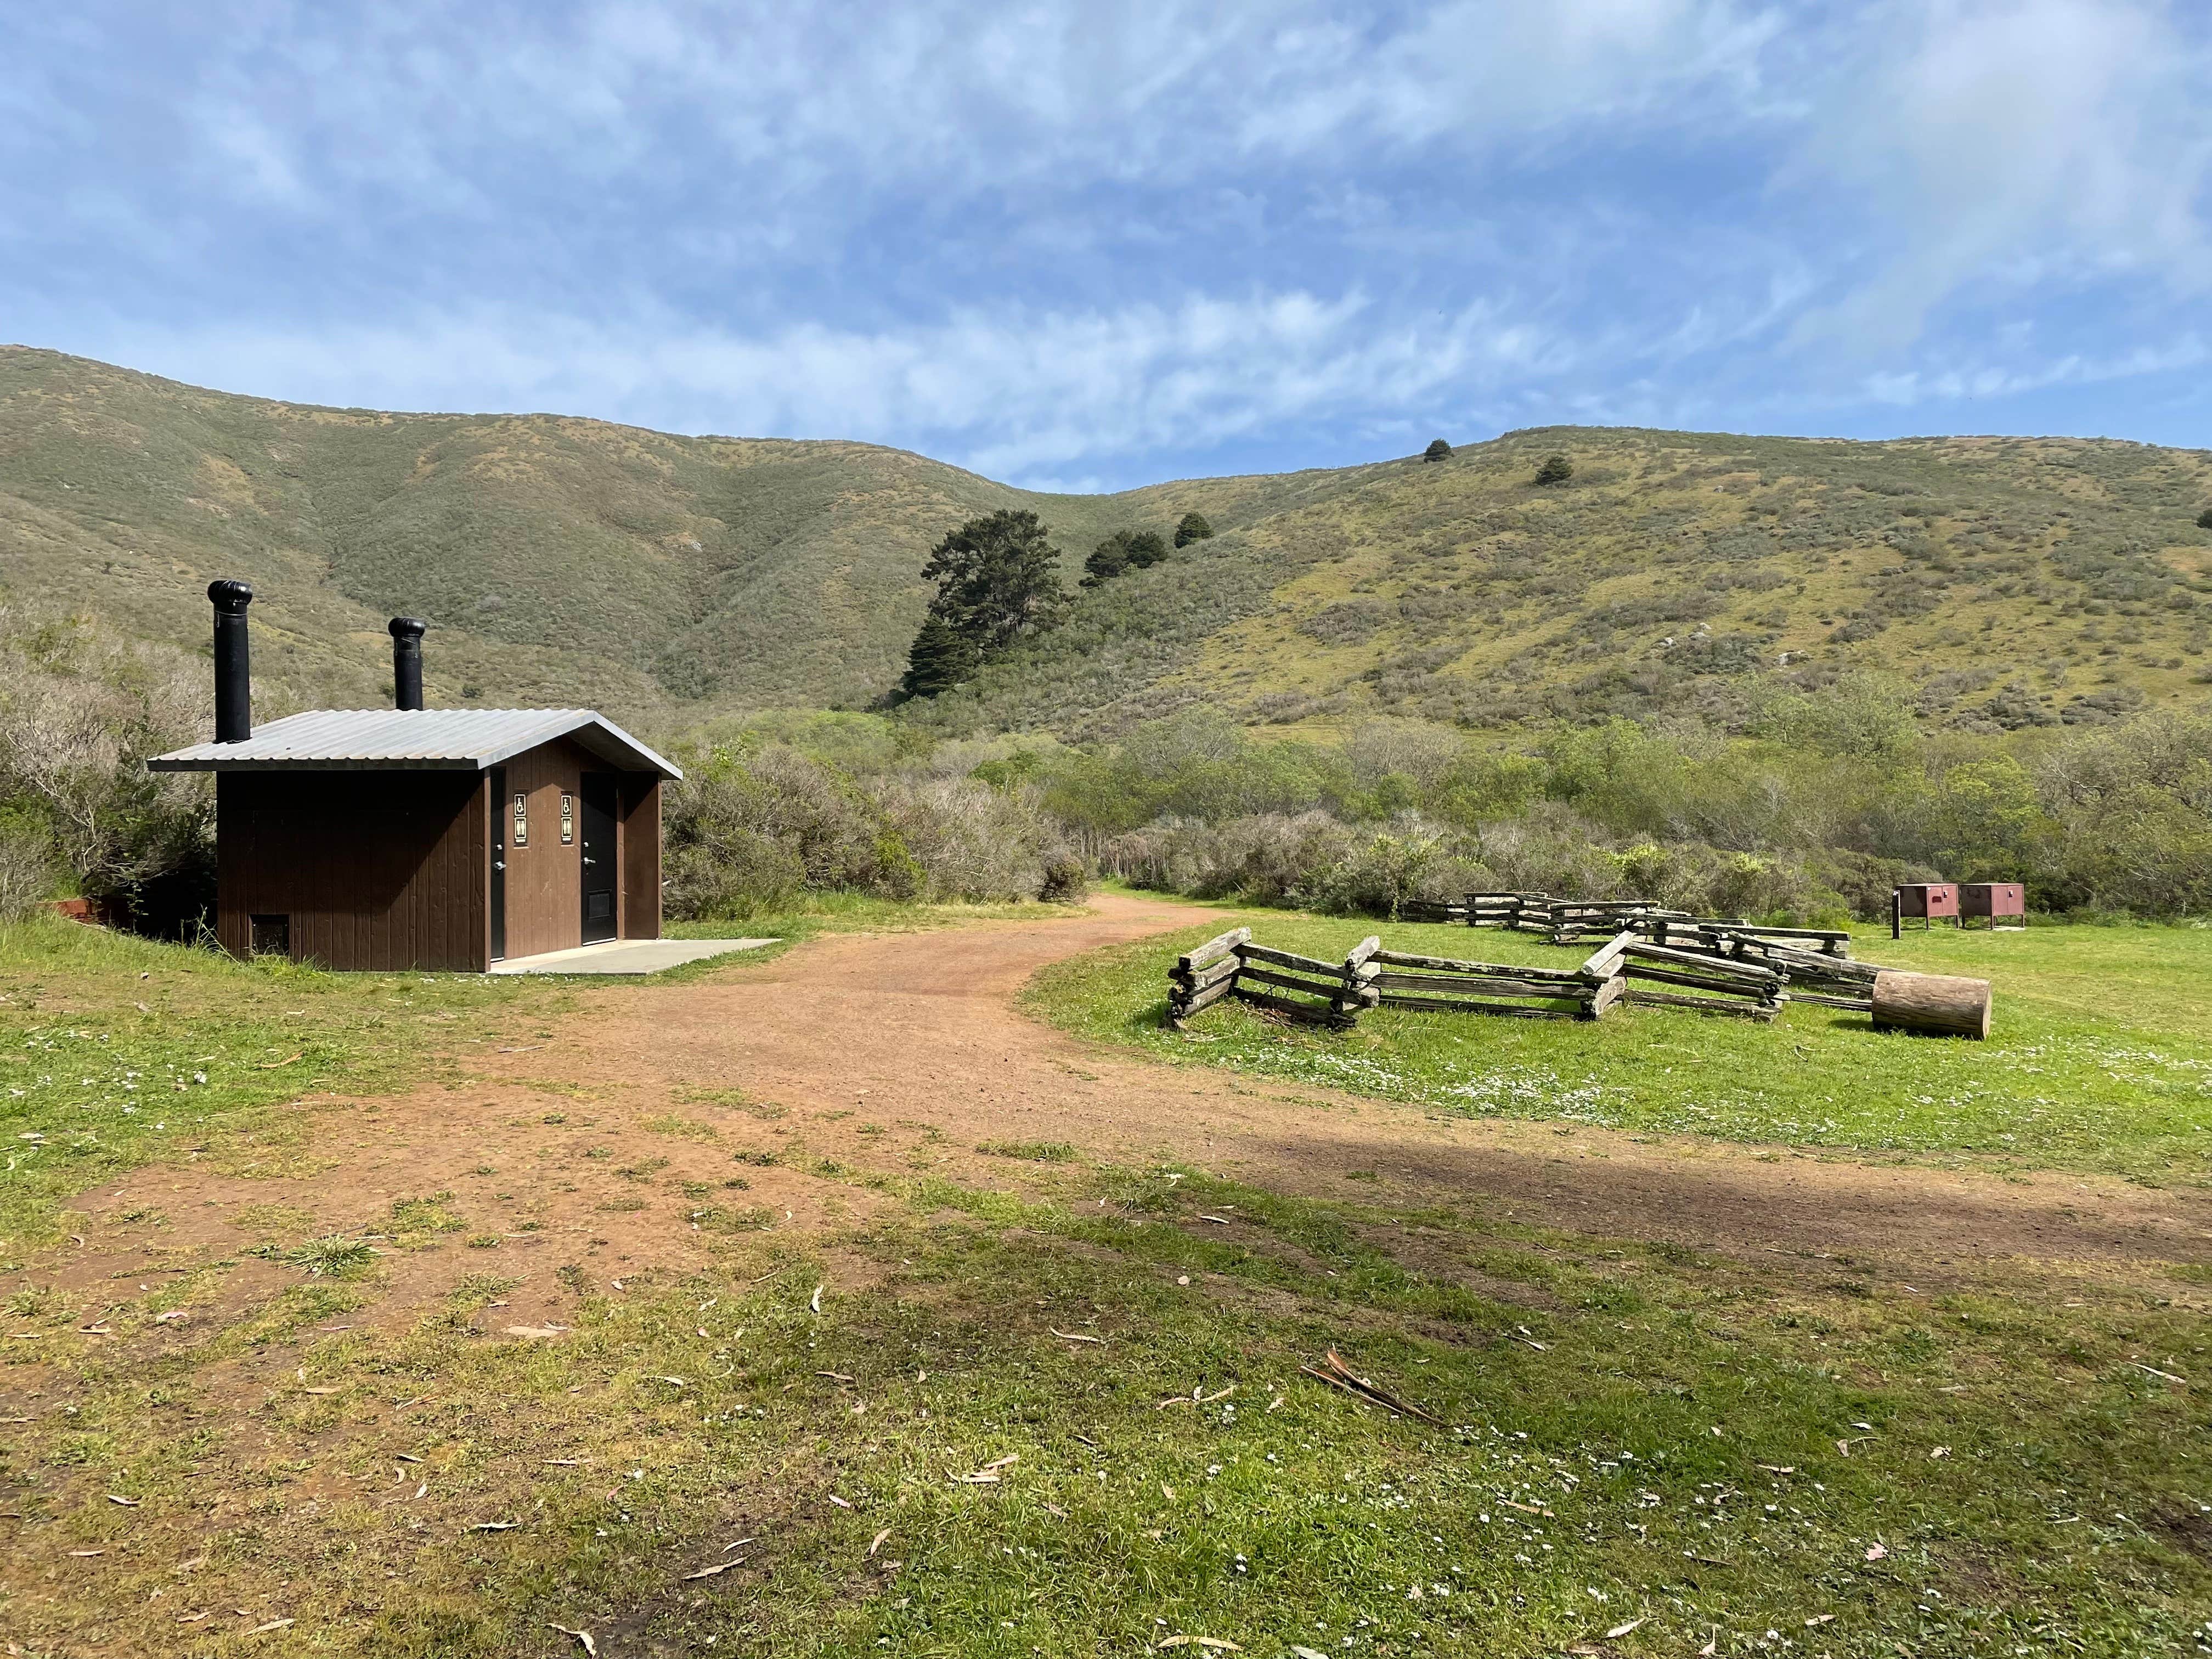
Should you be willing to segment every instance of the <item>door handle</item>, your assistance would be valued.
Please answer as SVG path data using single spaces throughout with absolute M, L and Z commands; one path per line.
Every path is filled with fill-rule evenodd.
M 493 861 L 493 869 L 503 872 L 507 866 L 504 860 Z

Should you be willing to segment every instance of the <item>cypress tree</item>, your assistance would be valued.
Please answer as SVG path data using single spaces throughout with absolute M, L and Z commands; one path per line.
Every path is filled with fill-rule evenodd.
M 1183 515 L 1174 533 L 1174 546 L 1180 549 L 1194 541 L 1209 538 L 1214 534 L 1208 521 L 1194 509 Z
M 1085 561 L 1082 586 L 1096 586 L 1123 573 L 1130 565 L 1128 532 L 1118 532 L 1101 541 Z
M 932 696 L 968 678 L 1024 635 L 1049 629 L 1063 618 L 1067 600 L 1058 575 L 1059 554 L 1034 512 L 1006 510 L 969 521 L 945 537 L 932 551 L 921 574 L 939 586 L 909 653 L 909 666 L 901 688 L 907 696 Z
M 899 689 L 905 698 L 933 697 L 970 678 L 980 665 L 980 656 L 963 631 L 932 608 L 910 646 L 908 665 Z

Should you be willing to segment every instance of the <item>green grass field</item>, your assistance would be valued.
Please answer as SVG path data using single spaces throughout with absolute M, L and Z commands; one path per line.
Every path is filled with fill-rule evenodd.
M 338 1091 L 373 1093 L 408 1081 L 419 1066 L 452 1066 L 510 1017 L 556 1017 L 562 992 L 550 982 L 477 976 L 332 974 L 265 960 L 245 964 L 219 955 L 43 918 L 0 927 L 0 1272 L 31 1245 L 54 1240 L 54 1205 L 70 1194 L 155 1158 L 205 1156 L 211 1168 L 233 1168 L 260 1158 L 270 1169 L 289 1167 L 302 1134 L 297 1115 L 270 1109 L 288 1102 Z
M 1164 1027 L 1165 972 L 1175 955 L 1225 925 L 1212 921 L 1182 933 L 1053 967 L 1030 988 L 1031 1007 L 1069 1030 L 1184 1064 L 1223 1067 L 1371 1094 L 1444 1113 L 1564 1120 L 1625 1129 L 1887 1154 L 1941 1155 L 2123 1173 L 2142 1181 L 2203 1182 L 2212 1158 L 2212 928 L 2043 927 L 2023 933 L 1861 932 L 1856 954 L 1899 967 L 1990 978 L 1996 997 L 1993 1038 L 1981 1044 L 1876 1033 L 1865 1016 L 1803 1004 L 1769 1025 L 1654 1007 L 1615 1009 L 1600 1022 L 1528 1021 L 1386 1008 L 1364 1015 L 1349 1035 L 1297 1029 L 1243 1005 L 1218 1004 L 1179 1034 Z M 1332 961 L 1376 931 L 1393 949 L 1480 961 L 1571 967 L 1588 953 L 1501 930 L 1366 922 L 1262 910 L 1233 916 L 1261 941 Z
M 624 994 L 623 988 L 273 971 L 56 925 L 0 938 L 9 1082 L 6 1135 L 98 1133 L 100 1149 L 11 1167 L 0 1366 L 0 1629 L 20 1654 L 541 1656 L 597 1654 L 1408 1656 L 1423 1654 L 2190 1655 L 2212 1646 L 2212 1492 L 2201 1390 L 2208 1341 L 2198 1279 L 2148 1263 L 2060 1276 L 2027 1267 L 1906 1279 L 1890 1264 L 1829 1255 L 1730 1256 L 1515 1223 L 1490 1205 L 1316 1200 L 1221 1181 L 1185 1166 L 1113 1167 L 1072 1144 L 993 1145 L 988 1178 L 949 1181 L 915 1147 L 835 1163 L 725 1127 L 734 1170 L 770 1162 L 874 1207 L 843 1230 L 715 1233 L 704 1271 L 541 1264 L 476 1249 L 495 1220 L 441 1194 L 396 1208 L 377 1255 L 331 1243 L 313 1213 L 264 1217 L 271 1260 L 169 1249 L 160 1215 L 100 1219 L 146 1230 L 143 1258 L 96 1280 L 68 1273 L 69 1194 L 141 1158 L 169 1160 L 175 1210 L 200 1201 L 191 1175 L 320 1167 L 319 1091 L 378 1088 Z M 1164 955 L 1164 944 L 1059 970 L 1043 1000 L 1087 1008 Z M 1392 1416 L 1301 1373 L 1330 1350 L 1440 1422 Z M 2148 981 L 2199 947 L 2189 934 L 2115 933 L 2090 941 Z M 1877 1040 L 1790 1018 L 1766 1032 L 1682 1022 L 1694 1045 Z M 673 1240 L 702 1200 L 644 1165 L 635 1191 Z M 2047 1008 L 2015 988 L 1999 1015 L 2087 1030 L 2063 973 Z M 483 1153 L 528 1183 L 558 1179 L 531 1128 Z M 503 1305 L 524 1290 L 559 1297 L 558 1335 L 516 1337 Z M 120 1109 L 155 1079 L 193 1115 L 151 1130 Z M 447 1263 L 449 1285 L 426 1306 L 388 1307 L 401 1274 Z M 2063 1163 L 2078 1143 L 2037 1139 L 2010 1157 Z M 2058 939 L 1919 946 L 2060 951 Z M 1346 926 L 1270 917 L 1314 944 Z

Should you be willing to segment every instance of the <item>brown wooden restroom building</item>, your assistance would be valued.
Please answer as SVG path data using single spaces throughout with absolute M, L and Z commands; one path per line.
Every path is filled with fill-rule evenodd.
M 217 809 L 217 939 L 232 954 L 275 953 L 335 969 L 483 971 L 494 963 L 611 939 L 659 938 L 661 921 L 660 785 L 681 772 L 605 718 L 588 710 L 422 709 L 417 623 L 395 620 L 395 680 L 400 708 L 305 712 L 251 731 L 244 703 L 244 597 L 218 592 L 245 585 L 220 582 L 210 591 L 217 604 L 217 739 L 151 759 L 154 770 L 214 772 Z M 224 599 L 236 603 L 235 674 L 224 650 Z

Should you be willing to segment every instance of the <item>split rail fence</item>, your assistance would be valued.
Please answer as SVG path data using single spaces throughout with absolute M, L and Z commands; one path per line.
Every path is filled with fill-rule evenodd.
M 1598 1019 L 1616 1005 L 1650 1006 L 1771 1022 L 1790 1000 L 1870 1012 L 1876 1026 L 1977 1036 L 1989 1032 L 1990 998 L 1987 981 L 1887 970 L 1849 957 L 1849 934 L 1840 930 L 1768 927 L 1735 918 L 1697 918 L 1638 899 L 1592 903 L 1512 894 L 1470 896 L 1463 902 L 1405 906 L 1405 920 L 1445 921 L 1542 933 L 1555 944 L 1579 943 L 1593 933 L 1607 936 L 1603 945 L 1575 969 L 1549 969 L 1390 951 L 1370 936 L 1338 963 L 1255 944 L 1248 927 L 1237 928 L 1182 955 L 1170 970 L 1169 1019 L 1176 1027 L 1223 1000 L 1233 998 L 1303 1022 L 1349 1030 L 1364 1011 L 1381 1006 L 1526 1018 Z

